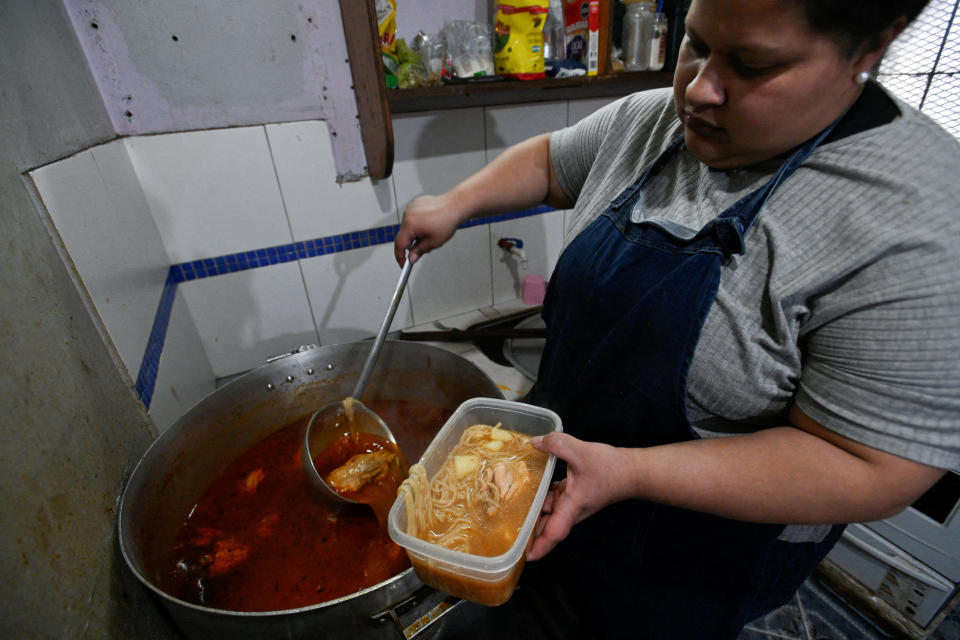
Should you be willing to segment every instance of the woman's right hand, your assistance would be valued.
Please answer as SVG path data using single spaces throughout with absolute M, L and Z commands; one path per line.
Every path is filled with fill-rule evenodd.
M 409 258 L 412 264 L 422 255 L 441 246 L 451 238 L 462 220 L 454 205 L 453 199 L 448 193 L 439 196 L 425 195 L 413 199 L 405 209 L 400 227 L 395 240 L 395 256 L 399 265 L 403 266 L 410 246 L 416 239 L 417 245 L 409 251 Z

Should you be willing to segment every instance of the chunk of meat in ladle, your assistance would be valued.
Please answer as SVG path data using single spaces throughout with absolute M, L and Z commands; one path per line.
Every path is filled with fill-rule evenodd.
M 337 491 L 357 492 L 365 486 L 386 475 L 392 468 L 401 466 L 397 454 L 387 450 L 378 450 L 372 452 L 362 453 L 352 456 L 347 462 L 331 471 L 325 478 L 327 484 Z

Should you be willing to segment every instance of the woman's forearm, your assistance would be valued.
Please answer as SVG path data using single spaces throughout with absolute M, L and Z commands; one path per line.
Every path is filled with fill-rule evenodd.
M 624 448 L 580 440 L 564 433 L 553 433 L 531 439 L 532 445 L 567 462 L 567 477 L 553 484 L 542 507 L 542 515 L 527 559 L 534 560 L 544 556 L 569 534 L 571 528 L 609 504 L 634 497 L 748 522 L 825 524 L 871 521 L 902 511 L 940 478 L 945 471 L 892 455 L 845 438 L 815 422 L 794 406 L 789 413 L 790 426 L 765 429 L 752 434 L 685 441 L 646 448 Z
M 872 449 L 827 432 L 827 439 L 817 429 L 825 429 L 815 424 L 813 432 L 792 426 L 765 429 L 749 435 L 704 439 L 642 449 L 622 449 L 625 468 L 623 490 L 632 496 L 746 521 L 781 523 L 831 523 L 868 521 L 887 517 L 905 508 L 942 475 L 943 471 Z

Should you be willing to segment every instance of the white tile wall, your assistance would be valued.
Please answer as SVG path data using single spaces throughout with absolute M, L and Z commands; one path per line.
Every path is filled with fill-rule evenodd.
M 393 117 L 394 149 L 394 164 L 393 177 L 399 205 L 402 209 L 413 197 L 424 194 L 437 194 L 445 191 L 485 166 L 484 109 L 474 108 L 399 115 Z
M 377 181 L 366 179 L 360 181 L 337 184 L 329 132 L 326 123 L 320 120 L 268 125 L 266 129 L 269 144 L 293 238 L 298 241 L 398 223 L 392 179 Z
M 183 290 L 179 289 L 176 294 L 168 326 L 167 335 L 160 360 L 149 412 L 157 428 L 162 432 L 167 429 L 188 410 L 216 388 L 216 377 L 210 364 L 196 325 L 186 303 Z
M 37 170 L 31 174 L 41 197 L 132 381 L 137 378 L 165 282 L 170 262 L 124 143 L 114 141 Z M 149 411 L 156 427 L 164 431 L 184 412 L 214 388 L 215 378 L 192 320 L 180 293 L 174 303 Z
M 130 138 L 126 143 L 171 260 L 175 263 L 291 243 L 293 239 L 274 162 L 264 126 Z M 258 366 L 268 357 L 317 340 L 300 270 L 294 262 L 181 283 L 180 288 L 216 377 L 229 376 Z M 294 205 L 304 211 L 305 192 L 313 183 L 323 180 L 322 175 L 306 175 L 291 182 L 304 185 L 290 195 Z M 292 157 L 290 145 L 278 144 L 286 166 L 297 165 L 303 158 Z M 322 174 L 325 167 L 315 167 Z
M 476 172 L 507 146 L 537 133 L 557 128 L 600 104 L 547 103 L 520 107 L 479 108 L 405 115 L 394 117 L 395 163 L 391 179 L 337 185 L 326 123 L 314 121 L 131 138 L 86 152 L 33 172 L 41 194 L 132 378 L 136 377 L 169 264 L 239 252 L 398 223 L 403 207 L 417 195 L 442 192 Z M 150 411 L 163 429 L 214 387 L 214 378 L 228 377 L 262 364 L 266 358 L 310 342 L 335 343 L 370 337 L 378 328 L 399 275 L 389 244 L 180 283 Z M 562 233 L 561 212 L 461 230 L 447 246 L 425 257 L 416 267 L 392 328 L 406 328 L 517 301 L 520 279 L 529 272 L 548 276 L 559 253 Z M 522 237 L 529 260 L 526 269 L 494 245 L 499 237 Z
M 266 359 L 305 344 L 316 344 L 318 340 L 313 324 L 298 263 L 289 262 L 181 283 L 180 287 L 215 375 L 219 378 L 245 371 L 265 363 Z
M 474 108 L 395 116 L 393 120 L 395 155 L 393 177 L 398 205 L 401 210 L 417 195 L 443 193 L 485 166 L 484 109 Z M 414 322 L 419 323 L 460 313 L 490 305 L 492 300 L 489 230 L 484 226 L 461 229 L 448 244 L 426 256 L 413 270 L 409 287 Z
M 328 128 L 323 122 L 311 121 L 266 126 L 268 139 L 293 237 L 298 241 L 395 224 L 399 222 L 392 178 L 380 181 L 368 179 L 337 185 Z M 392 254 L 392 244 L 303 259 L 301 266 L 319 342 L 323 344 L 333 344 L 366 338 L 376 333 L 383 319 L 400 273 Z M 409 296 L 405 295 L 401 301 L 393 326 L 399 328 L 409 326 L 411 319 Z
M 424 256 L 417 262 L 411 273 L 410 283 L 414 322 L 418 324 L 443 318 L 492 305 L 491 274 L 489 244 L 489 229 L 484 225 L 459 230 L 449 242 L 439 249 Z
M 301 261 L 320 344 L 335 344 L 367 338 L 376 334 L 384 318 L 401 272 L 394 259 L 392 243 L 321 256 Z M 404 293 L 392 325 L 393 330 L 409 327 L 412 323 L 409 291 Z
M 112 142 L 33 171 L 31 176 L 73 263 L 131 379 L 136 380 L 170 263 L 122 142 Z
M 171 261 L 176 263 L 292 242 L 263 126 L 242 128 L 188 132 L 126 139 L 129 153 Z

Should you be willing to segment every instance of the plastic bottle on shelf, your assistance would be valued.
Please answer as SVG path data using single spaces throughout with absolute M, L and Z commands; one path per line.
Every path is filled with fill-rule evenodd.
M 645 71 L 649 69 L 650 55 L 650 44 L 655 16 L 655 6 L 644 0 L 626 2 L 626 10 L 623 20 L 622 43 L 622 54 L 625 71 Z
M 661 12 L 655 13 L 650 33 L 651 37 L 650 41 L 648 70 L 653 71 L 661 71 L 665 65 L 668 39 L 668 29 L 667 18 L 665 14 Z
M 566 57 L 566 53 L 564 19 L 562 0 L 550 0 L 549 4 L 548 14 L 544 24 L 543 34 L 545 59 L 562 60 Z

